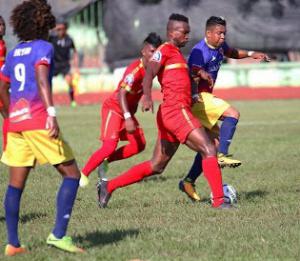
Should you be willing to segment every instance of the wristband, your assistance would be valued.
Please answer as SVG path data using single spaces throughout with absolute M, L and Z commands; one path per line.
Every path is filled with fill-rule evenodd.
M 199 99 L 199 95 L 197 94 L 195 94 L 191 96 L 193 97 L 191 98 L 195 99 Z
M 52 117 L 56 117 L 56 111 L 54 106 L 51 106 L 47 108 L 47 110 L 48 116 Z
M 248 51 L 247 55 L 249 56 L 247 57 L 251 57 L 253 55 L 254 51 Z
M 129 118 L 131 118 L 131 116 L 130 112 L 125 112 L 123 115 L 125 120 Z

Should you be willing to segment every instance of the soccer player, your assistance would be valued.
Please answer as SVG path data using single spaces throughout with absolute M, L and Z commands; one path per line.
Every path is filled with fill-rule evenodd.
M 144 150 L 146 142 L 145 140 L 143 131 L 134 115 L 136 113 L 139 101 L 143 93 L 142 83 L 146 68 L 149 61 L 157 47 L 161 45 L 162 42 L 159 36 L 155 33 L 150 33 L 144 41 L 143 46 L 141 51 L 142 57 L 132 62 L 127 68 L 119 84 L 117 90 L 103 103 L 102 110 L 101 139 L 103 143 L 101 148 L 92 154 L 82 171 L 80 182 L 80 186 L 85 187 L 88 183 L 88 177 L 93 170 L 100 165 L 99 170 L 99 176 L 103 177 L 107 170 L 109 162 L 128 158 Z M 121 140 L 130 142 L 127 145 L 123 146 L 116 150 L 118 143 Z
M 54 30 L 54 34 L 51 34 L 49 40 L 54 46 L 54 76 L 62 74 L 69 87 L 69 95 L 72 107 L 76 107 L 77 105 L 75 98 L 74 92 L 75 86 L 73 86 L 73 78 L 71 72 L 71 52 L 73 52 L 73 60 L 74 70 L 78 73 L 78 54 L 72 38 L 68 35 L 67 30 L 68 26 L 67 22 L 60 20 L 62 21 L 58 21 Z
M 229 166 L 234 167 L 241 165 L 241 161 L 232 158 L 228 153 L 229 147 L 236 129 L 240 114 L 238 110 L 225 101 L 217 97 L 212 94 L 214 85 L 222 62 L 225 56 L 229 58 L 240 59 L 248 57 L 259 60 L 264 60 L 268 61 L 268 56 L 264 53 L 242 50 L 229 47 L 225 41 L 226 29 L 226 21 L 221 17 L 211 16 L 206 23 L 206 27 L 205 38 L 203 39 L 193 47 L 188 62 L 195 88 L 193 90 L 193 106 L 192 110 L 194 115 L 199 118 L 204 127 L 208 130 L 210 137 L 217 141 L 218 147 L 218 162 L 221 167 Z M 201 154 L 197 153 L 189 173 L 179 184 L 179 188 L 194 200 L 199 201 L 200 197 L 195 190 L 195 180 L 202 173 L 201 158 Z M 218 120 L 223 121 L 219 130 Z
M 216 151 L 214 146 L 206 134 L 198 119 L 194 117 L 191 111 L 191 84 L 188 67 L 185 59 L 180 50 L 188 42 L 190 30 L 188 18 L 180 14 L 172 14 L 169 18 L 167 25 L 167 37 L 168 41 L 161 45 L 154 54 L 147 68 L 143 83 L 143 87 L 144 97 L 142 107 L 144 111 L 153 110 L 153 103 L 151 95 L 152 80 L 157 75 L 162 89 L 163 97 L 163 101 L 159 108 L 157 115 L 158 137 L 152 159 L 136 165 L 121 175 L 111 180 L 102 179 L 98 187 L 99 203 L 100 207 L 106 207 L 113 192 L 117 189 L 140 181 L 146 177 L 156 174 L 162 173 L 173 156 L 181 143 L 196 151 L 201 153 L 203 169 L 213 195 L 213 201 L 212 206 L 216 208 L 229 208 L 232 206 L 225 203 L 222 185 L 222 178 L 216 155 Z
M 4 36 L 6 31 L 6 27 L 5 22 L 2 16 L 0 14 L 0 70 L 3 65 L 4 65 L 5 61 L 6 53 L 6 45 L 4 39 L 3 41 L 3 36 Z M 7 115 L 4 108 L 3 109 L 3 104 L 1 100 L 0 101 L 0 112 L 4 119 L 3 121 L 2 130 L 2 138 L 3 140 L 2 145 L 2 149 L 4 150 L 6 145 L 7 139 L 7 130 L 8 126 Z
M 54 166 L 63 178 L 57 197 L 56 209 L 57 209 L 55 225 L 46 242 L 50 245 L 69 252 L 82 252 L 83 250 L 74 245 L 71 238 L 66 236 L 66 232 L 79 184 L 80 173 L 70 147 L 63 139 L 60 133 L 53 104 L 50 88 L 54 53 L 52 45 L 46 41 L 49 29 L 55 26 L 55 17 L 51 14 L 51 9 L 46 0 L 27 0 L 18 5 L 13 9 L 10 22 L 14 32 L 20 41 L 8 54 L 5 64 L 2 68 L 0 75 L 0 97 L 3 102 L 5 111 L 9 116 L 8 138 L 6 148 L 0 160 L 9 167 L 9 181 L 4 202 L 6 224 L 8 239 L 4 255 L 11 256 L 27 252 L 26 248 L 20 244 L 18 232 L 19 214 L 21 197 L 24 190 L 26 181 L 31 169 L 35 166 L 36 162 L 41 164 L 48 163 Z

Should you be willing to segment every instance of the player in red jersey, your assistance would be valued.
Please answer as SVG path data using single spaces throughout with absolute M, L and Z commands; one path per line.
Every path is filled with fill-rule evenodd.
M 196 151 L 201 153 L 204 174 L 208 181 L 213 195 L 213 201 L 212 206 L 216 208 L 229 208 L 232 206 L 225 203 L 222 185 L 222 177 L 216 155 L 216 150 L 213 144 L 207 136 L 198 119 L 194 117 L 191 111 L 191 83 L 187 63 L 180 50 L 188 41 L 188 37 L 190 29 L 187 17 L 179 14 L 172 14 L 169 18 L 167 26 L 167 35 L 168 41 L 158 48 L 154 54 L 147 68 L 146 74 L 143 81 L 143 89 L 144 93 L 143 106 L 144 111 L 153 110 L 153 103 L 151 95 L 152 80 L 157 75 L 162 89 L 163 97 L 163 101 L 157 113 L 158 137 L 152 159 L 136 165 L 121 175 L 109 181 L 102 179 L 98 187 L 99 203 L 99 207 L 106 207 L 113 191 L 117 189 L 140 181 L 144 178 L 152 175 L 162 173 L 181 143 Z
M 2 16 L 0 16 L 0 70 L 3 65 L 4 65 L 5 61 L 6 53 L 6 45 L 4 39 L 3 41 L 3 36 L 4 36 L 6 31 L 6 27 L 5 22 Z M 2 135 L 3 142 L 2 140 L 2 148 L 4 151 L 6 146 L 7 140 L 7 133 L 8 123 L 7 116 L 8 116 L 3 107 L 3 104 L 1 100 L 0 101 L 0 112 L 3 117 L 2 133 L 3 137 Z
M 96 169 L 100 164 L 99 171 L 99 175 L 103 177 L 103 176 L 107 170 L 107 164 L 113 161 L 120 160 L 130 157 L 144 150 L 146 142 L 145 140 L 143 131 L 134 115 L 137 109 L 139 101 L 143 93 L 142 83 L 145 73 L 145 68 L 157 47 L 162 44 L 159 36 L 154 33 L 150 33 L 144 41 L 142 51 L 141 49 L 142 58 L 134 61 L 128 66 L 119 84 L 117 90 L 103 103 L 102 110 L 101 139 L 103 143 L 101 148 L 94 152 L 82 170 L 80 185 L 83 187 L 88 184 L 88 177 L 92 171 Z M 130 142 L 128 144 L 116 150 L 119 140 Z

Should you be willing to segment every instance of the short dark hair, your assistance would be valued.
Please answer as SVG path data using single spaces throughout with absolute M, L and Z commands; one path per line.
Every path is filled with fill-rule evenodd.
M 0 15 L 0 20 L 2 20 L 5 24 L 5 22 L 4 18 Z
M 67 20 L 61 17 L 57 18 L 56 19 L 56 25 L 58 24 L 62 24 L 66 27 L 64 28 L 68 28 L 68 24 Z
M 154 32 L 151 32 L 151 34 L 150 32 L 146 38 L 145 37 L 144 44 L 146 43 L 150 44 L 154 47 L 156 48 L 160 46 L 162 43 L 162 41 L 159 35 Z
M 226 26 L 226 21 L 223 17 L 211 16 L 206 22 L 206 29 L 207 29 L 213 26 L 220 25 Z
M 27 0 L 18 5 L 13 9 L 12 14 L 10 18 L 10 23 L 13 28 L 13 32 L 21 41 L 25 41 L 37 39 L 45 39 L 48 35 L 49 30 L 55 26 L 55 18 L 51 12 L 51 6 L 47 2 L 47 0 Z
M 173 13 L 169 16 L 169 22 L 170 20 L 175 21 L 179 21 L 189 23 L 189 21 L 188 17 L 185 16 L 181 14 Z

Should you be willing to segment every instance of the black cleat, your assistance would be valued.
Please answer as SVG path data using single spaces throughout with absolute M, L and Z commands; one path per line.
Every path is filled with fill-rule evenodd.
M 97 185 L 98 203 L 99 207 L 102 208 L 106 208 L 107 205 L 111 196 L 111 195 L 107 190 L 107 185 L 108 181 L 103 179 L 99 181 Z

